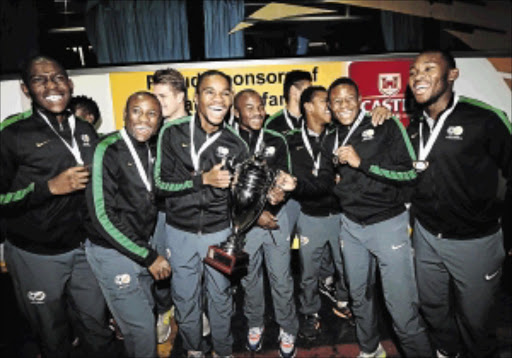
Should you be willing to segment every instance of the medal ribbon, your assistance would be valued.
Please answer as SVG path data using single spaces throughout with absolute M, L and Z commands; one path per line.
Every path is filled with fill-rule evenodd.
M 67 149 L 68 149 L 75 159 L 78 165 L 83 165 L 84 163 L 77 143 L 74 135 L 76 124 L 76 118 L 72 115 L 68 117 L 69 124 L 71 132 L 71 145 L 64 139 L 52 125 L 49 120 L 42 112 L 38 110 L 39 115 L 44 119 L 47 124 L 52 130 L 61 140 L 65 145 Z
M 291 130 L 295 129 L 295 128 L 286 108 L 284 108 L 283 111 L 284 117 L 287 124 Z
M 133 144 L 128 135 L 124 126 L 120 131 L 120 133 L 129 150 L 134 161 L 135 162 L 138 173 L 148 192 L 151 192 L 152 186 L 151 188 L 151 183 L 149 180 L 149 176 L 144 169 L 141 162 L 140 158 L 133 145 Z M 148 154 L 148 164 L 151 165 L 151 154 L 148 146 L 147 150 Z
M 207 139 L 200 147 L 197 153 L 195 147 L 194 139 L 195 119 L 193 117 L 190 121 L 190 142 L 191 140 L 190 150 L 192 162 L 195 172 L 199 172 L 200 168 L 200 164 L 199 160 L 202 153 L 212 144 L 216 141 L 221 134 L 220 128 L 217 133 Z
M 341 146 L 345 146 L 348 141 L 355 131 L 359 126 L 364 118 L 366 114 L 366 112 L 362 110 L 361 110 L 355 122 L 354 121 L 348 133 L 344 139 L 341 145 Z M 336 138 L 336 143 L 337 141 L 337 136 Z
M 320 166 L 321 155 L 321 151 L 318 152 L 316 159 L 315 159 L 311 144 L 307 135 L 307 128 L 306 130 L 305 125 L 303 122 L 301 134 L 304 144 L 309 154 L 313 161 L 313 174 L 317 177 Z
M 425 145 L 423 138 L 423 120 L 419 125 L 419 144 L 418 161 L 425 161 L 438 137 L 443 126 L 447 118 L 451 113 L 458 102 L 459 97 L 456 95 L 454 95 L 454 100 L 452 106 L 443 113 L 435 124 L 432 132 Z M 424 114 L 426 117 L 427 115 L 425 112 Z

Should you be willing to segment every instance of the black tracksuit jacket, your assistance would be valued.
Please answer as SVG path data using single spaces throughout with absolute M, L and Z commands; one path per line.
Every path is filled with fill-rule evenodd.
M 285 118 L 284 111 L 288 111 L 285 108 L 275 113 L 266 120 L 264 127 L 267 129 L 272 130 L 286 136 L 290 132 L 295 129 L 300 129 L 302 125 L 302 117 L 298 118 L 295 117 L 288 112 L 287 113 L 294 128 L 290 128 Z
M 292 193 L 292 197 L 300 203 L 302 212 L 307 215 L 317 217 L 323 217 L 340 213 L 340 206 L 333 192 L 335 181 L 335 175 L 332 163 L 332 154 L 326 156 L 322 152 L 319 171 L 317 176 L 313 175 L 313 160 L 307 150 L 302 137 L 302 129 L 296 129 L 288 133 L 287 138 L 290 150 L 292 161 L 293 173 L 297 178 L 297 187 Z M 326 137 L 327 129 L 318 137 L 308 136 L 315 158 L 322 149 Z
M 91 179 L 86 189 L 86 195 L 89 217 L 86 223 L 90 241 L 98 245 L 109 248 L 113 248 L 143 266 L 148 267 L 155 261 L 158 255 L 148 242 L 153 233 L 156 220 L 157 209 L 152 195 L 147 190 L 139 174 L 134 160 L 120 132 L 115 132 L 101 138 L 95 147 L 91 162 Z M 149 143 L 139 143 L 126 131 L 139 157 L 142 165 L 149 175 L 149 181 L 152 177 L 152 169 L 148 159 Z
M 408 184 L 412 184 L 417 177 L 416 172 L 412 168 L 412 162 L 416 157 L 404 127 L 397 119 L 389 120 L 380 126 L 374 127 L 371 122 L 371 116 L 360 112 L 365 117 L 345 145 L 352 145 L 361 159 L 360 168 L 353 168 L 346 164 L 336 166 L 336 172 L 342 178 L 333 190 L 338 197 L 344 214 L 351 220 L 363 225 L 373 224 L 393 217 L 405 211 L 405 195 L 403 187 Z M 336 130 L 330 133 L 325 141 L 326 156 L 330 153 L 332 160 L 335 144 Z M 350 130 L 348 126 L 338 126 L 339 147 Z
M 43 111 L 55 129 L 70 143 L 71 131 L 68 121 L 64 121 L 61 129 L 55 116 L 48 112 L 35 107 L 31 110 L 5 119 L 0 126 L 0 208 L 3 230 L 8 240 L 17 247 L 33 253 L 50 255 L 64 253 L 79 247 L 86 237 L 83 221 L 86 211 L 84 191 L 78 191 L 65 195 L 51 195 L 47 182 L 69 168 L 77 165 L 76 160 L 61 140 L 41 117 L 38 111 Z M 84 153 L 90 149 L 97 136 L 95 129 L 87 122 L 77 118 L 74 136 L 84 159 Z
M 426 159 L 429 163 L 428 169 L 419 174 L 418 182 L 411 198 L 413 216 L 432 234 L 451 239 L 472 239 L 493 234 L 499 229 L 499 219 L 504 209 L 503 204 L 497 197 L 499 170 L 502 170 L 503 177 L 508 178 L 510 189 L 512 139 L 510 122 L 504 113 L 482 102 L 461 96 L 453 108 L 454 96 L 447 110 L 449 114 L 431 151 Z M 407 129 L 415 149 L 419 147 L 419 122 L 426 119 L 422 116 L 414 118 Z M 430 130 L 426 122 L 423 126 L 425 136 Z
M 154 168 L 154 178 L 157 194 L 168 197 L 166 201 L 166 222 L 180 230 L 195 233 L 213 233 L 230 227 L 228 211 L 228 190 L 217 188 L 207 185 L 203 185 L 201 173 L 210 171 L 213 166 L 221 162 L 223 154 L 236 164 L 241 162 L 248 158 L 249 154 L 247 145 L 229 125 L 225 125 L 219 129 L 222 135 L 200 155 L 200 169 L 197 174 L 194 170 L 191 156 L 190 121 L 193 121 L 194 128 L 194 140 L 196 151 L 199 151 L 200 146 L 206 141 L 207 134 L 201 127 L 197 114 L 165 124 L 160 132 L 157 147 L 157 155 Z

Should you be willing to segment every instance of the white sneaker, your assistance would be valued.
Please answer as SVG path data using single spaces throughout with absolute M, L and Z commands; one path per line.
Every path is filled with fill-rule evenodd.
M 458 353 L 451 354 L 446 352 L 442 350 L 436 350 L 436 357 L 439 358 L 459 358 L 460 356 L 460 354 Z
M 204 358 L 205 356 L 203 352 L 201 351 L 188 351 L 187 354 L 187 358 Z
M 257 351 L 261 350 L 262 346 L 262 342 L 264 329 L 263 327 L 253 327 L 249 329 L 247 336 L 247 344 L 246 346 L 249 351 L 257 352 Z
M 279 337 L 280 343 L 279 350 L 279 354 L 281 358 L 294 358 L 296 354 L 295 341 L 296 337 L 292 334 L 285 332 L 281 327 Z
M 368 353 L 361 351 L 357 357 L 358 358 L 386 358 L 386 352 L 380 343 L 379 344 L 377 348 L 374 352 L 370 353 Z
M 234 358 L 234 356 L 233 355 L 221 356 L 216 353 L 217 352 L 212 352 L 212 358 Z
M 159 345 L 165 342 L 169 339 L 171 332 L 171 320 L 174 315 L 174 306 L 171 309 L 164 313 L 158 315 L 156 330 L 157 330 L 157 341 Z

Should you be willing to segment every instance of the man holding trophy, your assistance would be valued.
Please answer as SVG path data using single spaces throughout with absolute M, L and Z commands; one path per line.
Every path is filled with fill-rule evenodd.
M 288 217 L 282 205 L 274 206 L 267 204 L 256 218 L 258 223 L 247 232 L 244 249 L 249 255 L 249 263 L 247 275 L 241 280 L 244 288 L 244 313 L 248 320 L 247 349 L 251 351 L 259 351 L 262 347 L 264 329 L 265 299 L 264 292 L 263 263 L 267 269 L 276 321 L 281 328 L 279 337 L 280 343 L 279 353 L 283 357 L 292 357 L 295 353 L 295 339 L 298 329 L 298 321 L 293 294 L 293 281 L 290 270 L 290 250 Z M 275 131 L 262 128 L 266 113 L 263 101 L 260 94 L 250 88 L 237 93 L 234 103 L 235 114 L 238 119 L 236 126 L 237 131 L 249 147 L 251 154 L 265 162 L 269 172 L 285 171 L 291 173 L 291 163 L 287 145 L 284 136 Z
M 229 197 L 229 188 L 232 182 L 232 173 L 225 165 L 235 166 L 245 161 L 249 156 L 247 145 L 232 128 L 222 123 L 232 103 L 231 78 L 221 71 L 211 70 L 199 75 L 194 101 L 197 109 L 196 114 L 165 124 L 159 135 L 154 175 L 156 189 L 160 195 L 166 196 L 166 229 L 169 245 L 169 259 L 173 273 L 171 289 L 176 309 L 176 320 L 179 326 L 184 349 L 188 351 L 188 357 L 205 357 L 200 349 L 202 336 L 202 318 L 203 286 L 206 293 L 214 356 L 231 356 L 233 339 L 231 332 L 232 298 L 229 278 L 214 268 L 203 263 L 209 247 L 222 243 L 230 236 Z M 279 191 L 273 190 L 274 195 Z

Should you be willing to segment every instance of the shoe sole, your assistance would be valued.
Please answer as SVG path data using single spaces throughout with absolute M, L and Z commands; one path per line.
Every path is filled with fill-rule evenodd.
M 283 355 L 279 349 L 279 357 L 282 358 L 295 358 L 296 356 L 297 350 L 294 351 L 292 355 Z
M 251 348 L 247 343 L 246 345 L 246 349 L 251 352 L 258 352 L 262 349 L 262 345 L 260 342 L 259 346 L 254 349 L 255 348 Z

